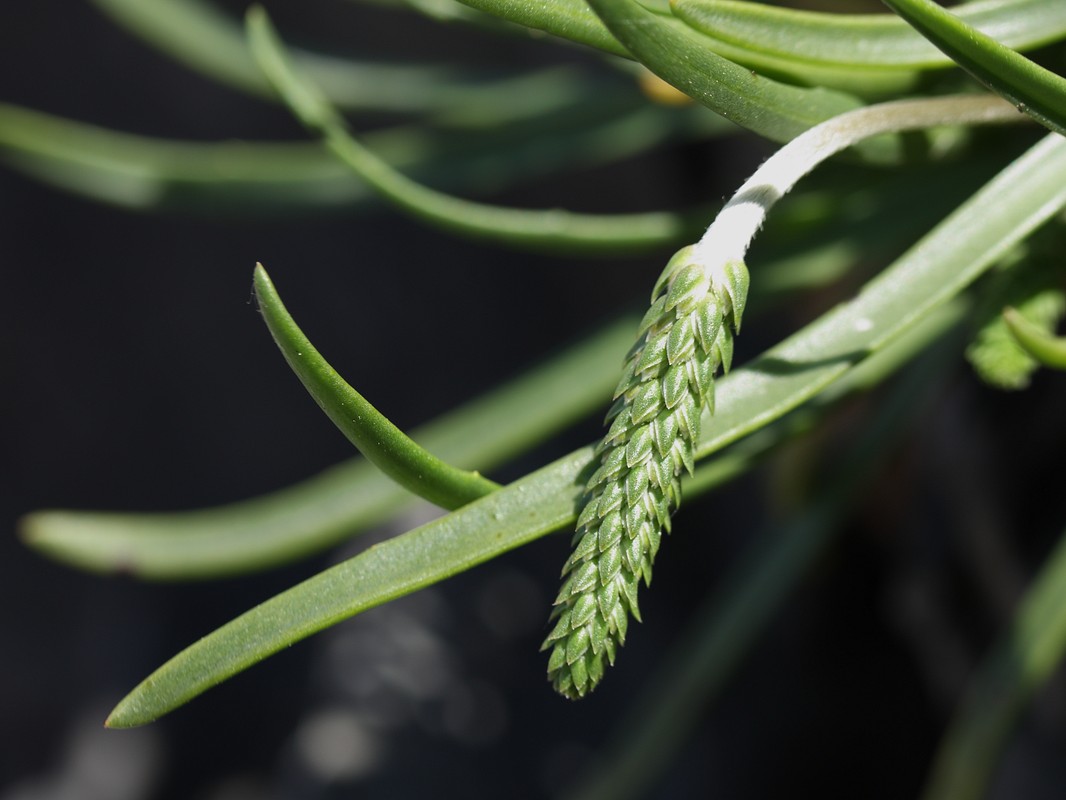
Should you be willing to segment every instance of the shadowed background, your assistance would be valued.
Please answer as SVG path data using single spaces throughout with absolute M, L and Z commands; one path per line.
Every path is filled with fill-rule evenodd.
M 290 374 L 250 301 L 251 266 L 262 260 L 297 321 L 335 367 L 404 430 L 487 390 L 624 311 L 639 311 L 667 253 L 644 258 L 575 261 L 456 241 L 379 206 L 253 216 L 238 207 L 142 214 L 67 195 L 5 168 L 0 174 L 0 311 L 6 320 L 0 350 L 4 367 L 0 566 L 0 712 L 0 799 L 72 798 L 259 798 L 555 796 L 590 762 L 698 603 L 732 563 L 757 525 L 793 506 L 815 446 L 792 447 L 766 470 L 686 506 L 656 565 L 656 586 L 642 597 L 644 617 L 601 690 L 577 705 L 550 692 L 539 647 L 568 536 L 552 536 L 428 590 L 368 613 L 280 654 L 144 730 L 107 733 L 100 728 L 110 706 L 167 657 L 242 611 L 361 547 L 425 521 L 425 508 L 331 553 L 264 574 L 195 584 L 154 584 L 84 575 L 30 552 L 15 536 L 17 517 L 40 508 L 166 511 L 219 504 L 280 488 L 351 456 L 351 449 Z M 866 492 L 844 535 L 779 615 L 723 698 L 709 708 L 650 797 L 767 797 L 798 790 L 828 796 L 899 797 L 915 793 L 961 683 L 1057 534 L 1064 393 L 1062 377 L 1041 374 L 1029 394 L 997 396 L 959 369 Z M 91 6 L 46 0 L 6 12 L 0 28 L 0 100 L 126 132 L 198 141 L 305 138 L 286 111 L 196 76 L 114 26 Z M 593 74 L 605 71 L 595 56 L 535 39 L 499 37 L 355 3 L 268 4 L 279 28 L 290 40 L 358 58 L 465 59 L 503 71 L 562 62 Z M 490 196 L 498 203 L 595 211 L 640 211 L 712 201 L 730 192 L 768 150 L 749 139 L 710 144 L 677 143 L 623 162 L 522 181 Z M 996 797 L 1059 797 L 1063 786 L 1064 696 L 1051 690 L 1027 720 L 1000 777 Z M 491 476 L 507 481 L 593 439 L 600 412 L 581 426 Z M 811 314 L 801 307 L 744 332 L 741 361 Z M 856 423 L 844 414 L 814 442 L 832 453 Z M 1025 454 L 1025 474 L 1002 472 Z M 374 128 L 390 117 L 358 118 Z

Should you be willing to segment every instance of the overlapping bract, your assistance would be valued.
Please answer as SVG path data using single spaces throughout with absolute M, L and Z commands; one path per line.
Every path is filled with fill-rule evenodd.
M 692 472 L 695 446 L 700 437 L 700 416 L 705 403 L 713 410 L 713 377 L 719 366 L 728 371 L 732 359 L 734 330 L 739 329 L 749 279 L 744 264 L 735 261 L 714 272 L 694 262 L 691 246 L 674 255 L 654 290 L 650 308 L 640 326 L 640 340 L 630 352 L 608 416 L 609 430 L 598 449 L 599 467 L 587 483 L 584 508 L 579 518 L 571 555 L 563 569 L 564 581 L 551 616 L 557 622 L 541 649 L 552 649 L 548 667 L 549 678 L 558 692 L 575 700 L 595 688 L 625 640 L 629 614 L 640 620 L 637 595 L 641 577 L 649 585 L 663 530 L 670 531 L 670 516 L 680 503 L 680 476 L 683 469 Z

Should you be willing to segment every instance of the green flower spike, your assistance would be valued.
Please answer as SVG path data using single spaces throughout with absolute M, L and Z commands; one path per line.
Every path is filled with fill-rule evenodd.
M 664 530 L 670 530 L 670 516 L 680 503 L 680 471 L 693 469 L 703 406 L 713 412 L 713 377 L 719 367 L 729 369 L 750 282 L 744 258 L 769 209 L 803 177 L 826 158 L 873 135 L 946 124 L 1010 122 L 1020 115 L 1000 98 L 965 96 L 897 101 L 851 110 L 809 129 L 769 158 L 737 191 L 695 245 L 682 249 L 671 259 L 652 293 L 652 305 L 641 324 L 640 339 L 629 355 L 608 416 L 609 431 L 597 450 L 600 465 L 588 482 L 570 557 L 562 570 L 564 581 L 551 614 L 555 624 L 541 649 L 551 649 L 547 673 L 556 690 L 571 699 L 581 698 L 597 685 L 625 639 L 629 614 L 640 620 L 637 596 L 640 578 L 650 585 L 653 561 Z
M 579 517 L 572 554 L 563 569 L 564 582 L 551 613 L 556 625 L 541 648 L 552 650 L 547 671 L 556 691 L 572 699 L 580 698 L 595 687 L 625 640 L 629 614 L 640 621 L 637 597 L 641 577 L 649 585 L 662 530 L 670 531 L 670 516 L 680 503 L 680 472 L 693 470 L 695 446 L 700 437 L 700 417 L 705 404 L 713 409 L 713 377 L 719 366 L 728 371 L 732 360 L 734 331 L 739 329 L 748 286 L 748 271 L 741 261 L 730 261 L 720 272 L 727 280 L 717 281 L 693 257 L 694 247 L 685 247 L 670 260 L 652 295 L 652 304 L 640 326 L 640 340 L 630 352 L 607 419 L 610 429 L 598 449 L 599 467 L 588 481 L 584 508 Z

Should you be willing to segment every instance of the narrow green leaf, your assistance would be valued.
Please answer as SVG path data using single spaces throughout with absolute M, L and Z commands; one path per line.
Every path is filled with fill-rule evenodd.
M 431 224 L 450 232 L 479 239 L 521 246 L 567 250 L 594 250 L 598 252 L 632 252 L 678 243 L 691 228 L 681 215 L 670 212 L 610 215 L 583 215 L 558 210 L 540 211 L 505 208 L 461 199 L 430 189 L 400 174 L 354 139 L 348 132 L 341 117 L 314 85 L 294 73 L 268 17 L 260 6 L 252 6 L 247 15 L 248 32 L 253 53 L 264 72 L 297 117 L 314 133 L 322 137 L 327 147 L 364 180 L 401 209 Z
M 771 56 L 768 67 L 791 61 L 801 64 L 864 70 L 862 78 L 876 78 L 877 73 L 948 67 L 955 64 L 902 20 L 892 14 L 849 14 L 817 12 L 736 0 L 673 0 L 671 7 L 675 15 L 699 31 L 750 54 L 750 60 L 738 59 L 758 69 L 760 56 Z M 1034 48 L 1066 37 L 1066 4 L 1050 0 L 980 0 L 957 7 L 956 12 L 960 20 L 1009 47 L 1020 49 Z
M 922 796 L 926 800 L 977 800 L 984 797 L 1020 714 L 1040 687 L 1053 676 L 1066 654 L 1066 535 L 1063 535 L 1028 590 L 1013 618 L 1009 629 L 981 663 L 940 744 L 930 777 Z
M 475 472 L 469 472 L 442 461 L 407 436 L 347 383 L 325 360 L 289 315 L 265 269 L 258 263 L 254 273 L 254 287 L 260 310 L 273 337 L 288 363 L 323 411 L 368 460 L 403 487 L 441 507 L 454 509 L 498 489 L 499 485 Z
M 588 447 L 455 512 L 401 536 L 387 540 L 261 604 L 175 657 L 141 684 L 113 710 L 106 724 L 110 727 L 130 727 L 143 724 L 184 703 L 196 695 L 289 644 L 362 611 L 438 581 L 567 524 L 573 516 L 573 505 L 580 490 L 574 481 L 592 458 Z
M 632 55 L 661 78 L 731 121 L 775 141 L 786 142 L 819 122 L 862 105 L 854 96 L 819 88 L 809 89 L 783 84 L 753 72 L 714 53 L 703 36 L 677 19 L 652 12 L 634 0 L 589 0 L 589 4 L 615 37 L 622 42 Z
M 1009 308 L 1003 312 L 1003 319 L 1017 343 L 1035 360 L 1044 366 L 1059 369 L 1066 369 L 1066 337 L 1051 336 L 1037 325 L 1029 321 L 1015 309 Z
M 350 169 L 316 143 L 186 142 L 125 134 L 0 102 L 0 160 L 38 180 L 67 191 L 133 210 L 177 209 L 187 213 L 243 215 L 296 210 L 345 208 L 376 199 L 377 195 Z M 601 164 L 624 158 L 668 140 L 721 134 L 730 125 L 698 107 L 679 111 L 642 105 L 634 111 L 622 106 L 571 121 L 565 117 L 542 121 L 534 130 L 525 125 L 502 136 L 487 132 L 447 136 L 409 128 L 392 128 L 367 134 L 366 142 L 389 163 L 449 184 L 496 188 L 528 174 L 541 174 L 572 163 Z
M 464 110 L 475 110 L 482 119 L 488 107 L 498 122 L 532 118 L 580 99 L 593 89 L 572 70 L 555 68 L 524 76 L 499 78 L 477 75 L 440 64 L 408 65 L 350 61 L 296 50 L 291 54 L 300 72 L 309 75 L 337 105 L 350 109 L 443 114 L 454 120 L 462 119 Z M 92 0 L 96 6 L 113 20 L 179 62 L 208 77 L 242 91 L 273 98 L 272 89 L 254 63 L 239 23 L 210 4 L 197 0 Z
M 581 489 L 578 478 L 591 464 L 593 449 L 590 445 L 492 494 L 436 521 L 379 544 L 261 604 L 176 656 L 143 682 L 113 710 L 106 724 L 117 729 L 148 723 L 284 647 L 348 617 L 441 580 L 572 523 Z M 710 464 L 702 485 L 707 489 L 740 474 L 778 438 L 754 437 L 756 447 L 741 447 Z
M 457 0 L 465 5 L 503 19 L 620 56 L 631 57 L 625 46 L 616 39 L 584 0 Z
M 867 284 L 858 300 L 839 306 L 804 329 L 805 336 L 792 336 L 765 356 L 728 377 L 744 382 L 744 391 L 759 396 L 762 392 L 779 393 L 791 408 L 796 396 L 785 388 L 791 386 L 797 394 L 810 397 L 867 354 L 877 350 L 928 311 L 960 291 L 989 266 L 1066 204 L 1066 139 L 1051 133 L 984 187 L 889 268 Z M 781 409 L 774 400 L 756 409 L 721 405 L 721 392 L 714 420 L 696 453 L 698 458 L 780 416 Z M 838 330 L 851 330 L 851 336 L 837 340 L 835 357 L 826 344 Z M 944 264 L 955 264 L 955 271 L 940 271 Z M 904 280 L 899 292 L 889 288 Z M 1042 163 L 1050 170 L 1046 173 L 1036 166 Z
M 979 81 L 1051 130 L 1066 135 L 1066 78 L 1053 73 L 970 26 L 953 14 L 930 0 L 882 0 L 891 8 Z
M 256 143 L 242 142 L 198 143 L 159 139 L 118 132 L 11 105 L 0 103 L 0 156 L 4 163 L 47 183 L 98 200 L 134 209 L 179 208 L 216 211 L 221 206 L 246 213 L 273 209 L 346 205 L 366 200 L 371 194 L 366 186 L 314 143 Z M 431 153 L 426 143 L 412 141 L 397 149 L 387 138 L 375 140 L 375 145 L 408 167 L 425 162 Z
M 700 449 L 701 458 L 786 414 L 844 376 L 866 358 L 889 346 L 953 297 L 1000 256 L 1066 204 L 1066 139 L 1050 135 L 1013 163 L 851 300 L 719 381 L 716 416 L 708 425 Z M 574 521 L 582 474 L 592 463 L 591 445 L 438 520 L 377 546 L 310 579 L 242 615 L 183 651 L 152 674 L 118 705 L 107 722 L 115 728 L 147 723 L 280 649 L 359 612 L 453 575 Z
M 371 0 L 371 4 L 398 11 L 413 12 L 442 23 L 464 22 L 495 32 L 512 32 L 506 23 L 462 5 L 454 0 Z M 349 2 L 365 4 L 368 0 L 348 0 Z
M 148 580 L 184 580 L 221 577 L 272 567 L 320 551 L 379 523 L 415 501 L 413 497 L 363 459 L 353 459 L 292 487 L 243 502 L 195 511 L 165 514 L 61 511 L 37 511 L 23 519 L 19 530 L 28 545 L 60 561 L 95 572 L 124 573 Z M 637 319 L 625 318 L 531 372 L 412 432 L 427 448 L 460 465 L 488 468 L 510 458 L 607 402 L 617 378 L 617 367 L 632 341 Z
M 228 576 L 281 564 L 311 554 L 367 529 L 414 500 L 364 460 L 354 459 L 293 487 L 241 503 L 181 513 L 141 514 L 114 512 L 46 511 L 33 513 L 24 519 L 21 532 L 29 545 L 62 562 L 100 573 L 124 572 L 148 580 L 186 580 Z M 559 429 L 606 400 L 617 379 L 617 366 L 632 342 L 638 320 L 628 318 L 610 326 L 580 345 L 520 379 L 413 432 L 412 437 L 453 462 L 488 469 Z M 920 212 L 907 214 L 903 226 L 880 221 L 871 231 L 862 221 L 868 214 L 879 221 L 887 212 L 881 202 L 900 193 L 895 202 L 910 202 L 913 192 L 898 192 L 879 183 L 869 183 L 874 196 L 833 211 L 845 238 L 839 252 L 816 238 L 813 250 L 797 252 L 791 235 L 784 235 L 778 247 L 763 248 L 753 298 L 757 301 L 772 277 L 790 271 L 798 274 L 817 264 L 816 274 L 805 276 L 803 286 L 818 286 L 835 279 L 887 233 L 909 239 L 932 222 L 935 209 L 946 205 L 946 198 L 934 203 L 928 193 Z M 810 213 L 801 193 L 772 222 L 786 220 L 791 213 L 798 213 L 809 230 Z M 938 171 L 937 190 L 952 186 L 951 197 L 967 195 L 970 187 L 957 181 L 945 181 Z M 856 377 L 883 358 L 880 354 L 847 374 Z M 771 260 L 778 249 L 789 253 L 783 261 Z M 856 219 L 853 206 L 864 208 Z M 879 374 L 870 377 L 870 385 L 879 381 Z M 715 474 L 705 469 L 696 476 Z M 817 204 L 817 192 L 809 199 Z

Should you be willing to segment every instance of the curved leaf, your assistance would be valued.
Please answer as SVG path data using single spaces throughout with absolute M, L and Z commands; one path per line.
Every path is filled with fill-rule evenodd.
M 629 0 L 558 0 L 460 0 L 465 4 L 506 19 L 612 53 L 637 59 L 663 79 L 727 119 L 778 142 L 787 141 L 816 123 L 862 104 L 854 97 L 822 88 L 810 89 L 782 84 L 763 76 L 757 75 L 715 53 L 719 43 L 699 33 L 668 14 L 662 14 Z M 894 158 L 897 154 L 877 145 L 880 158 Z
M 371 463 L 409 491 L 447 509 L 458 508 L 497 489 L 499 485 L 475 472 L 468 472 L 444 462 L 419 445 L 388 420 L 356 391 L 330 366 L 306 337 L 287 311 L 263 266 L 258 263 L 254 273 L 254 288 L 260 310 L 273 337 L 288 363 L 323 411 Z
M 177 209 L 187 213 L 242 215 L 293 210 L 340 208 L 376 200 L 376 194 L 359 177 L 317 143 L 189 142 L 152 138 L 109 130 L 0 102 L 0 160 L 46 184 L 97 200 L 136 210 Z M 465 134 L 451 138 L 408 128 L 392 128 L 368 134 L 365 140 L 391 164 L 452 184 L 494 188 L 527 174 L 541 174 L 569 163 L 600 164 L 623 158 L 675 137 L 703 137 L 723 132 L 729 124 L 700 109 L 670 110 L 645 106 L 635 110 L 608 109 L 591 121 L 586 117 L 577 125 L 561 120 L 529 132 L 512 130 L 506 136 Z
M 809 11 L 740 0 L 672 0 L 671 7 L 675 15 L 699 31 L 750 53 L 750 60 L 737 59 L 758 69 L 760 55 L 772 57 L 771 65 L 780 65 L 779 59 L 803 64 L 869 70 L 863 77 L 876 78 L 876 71 L 906 71 L 954 66 L 953 62 L 902 20 L 892 14 L 846 14 Z M 1066 4 L 1045 0 L 979 0 L 958 7 L 955 12 L 960 20 L 1009 47 L 1024 49 L 1046 44 L 1066 36 Z
M 700 448 L 701 458 L 786 414 L 821 391 L 872 354 L 889 346 L 955 295 L 1012 246 L 1066 205 L 1066 139 L 1050 135 L 1007 168 L 855 297 L 720 381 L 714 420 L 709 421 Z M 445 578 L 573 522 L 581 473 L 592 463 L 591 445 L 451 514 L 377 546 L 302 583 L 242 615 L 175 656 L 132 691 L 114 710 L 107 723 L 116 728 L 147 723 L 280 649 L 357 613 Z
M 712 52 L 703 36 L 676 19 L 654 13 L 633 0 L 589 0 L 589 4 L 611 32 L 633 56 L 661 78 L 729 120 L 775 141 L 786 142 L 819 122 L 861 105 L 857 98 L 822 88 L 809 89 L 782 84 L 757 74 Z
M 434 583 L 574 522 L 574 507 L 582 490 L 578 477 L 591 463 L 593 449 L 590 445 L 490 495 L 429 524 L 379 544 L 261 604 L 176 656 L 142 683 L 113 710 L 106 723 L 108 727 L 123 728 L 145 724 L 284 647 L 355 614 Z M 743 471 L 762 449 L 744 449 L 710 466 L 714 473 L 704 486 L 720 483 Z
M 171 207 L 216 211 L 220 205 L 246 212 L 301 207 L 324 207 L 354 204 L 373 196 L 369 189 L 318 146 L 310 143 L 261 143 L 239 142 L 199 143 L 152 138 L 110 130 L 0 102 L 0 156 L 4 163 L 47 183 L 101 201 L 135 209 Z M 409 141 L 399 148 L 385 135 L 374 144 L 407 166 L 423 163 L 432 155 L 428 142 Z
M 98 572 L 126 572 L 141 579 L 172 580 L 213 578 L 265 568 L 320 551 L 381 521 L 414 500 L 362 459 L 354 459 L 293 487 L 245 502 L 188 512 L 143 514 L 114 512 L 45 511 L 28 515 L 21 530 L 28 544 L 65 563 Z M 976 187 L 971 161 L 963 178 L 958 166 L 941 167 L 920 208 L 913 208 L 913 190 L 907 176 L 876 171 L 864 178 L 864 188 L 842 195 L 832 206 L 833 225 L 811 226 L 811 218 L 825 214 L 824 193 L 816 189 L 795 195 L 771 220 L 771 227 L 759 242 L 758 277 L 748 306 L 762 307 L 784 288 L 811 288 L 833 282 L 861 258 L 878 260 L 888 241 L 910 240 Z M 637 327 L 636 319 L 617 323 L 526 376 L 414 432 L 413 437 L 455 462 L 488 469 L 555 431 L 607 399 L 617 380 L 617 369 Z M 879 354 L 848 373 L 849 381 L 864 370 Z M 892 209 L 907 209 L 907 214 L 891 214 Z
M 477 110 L 479 118 L 490 108 L 496 122 L 524 120 L 575 102 L 595 89 L 572 70 L 556 68 L 529 75 L 503 79 L 469 74 L 441 64 L 409 65 L 357 62 L 305 52 L 292 53 L 300 71 L 313 77 L 334 103 L 346 108 L 395 112 L 440 112 L 455 120 L 463 119 L 463 109 Z M 239 23 L 213 6 L 197 0 L 92 0 L 97 7 L 119 24 L 178 61 L 212 79 L 257 96 L 274 97 L 271 88 L 251 58 Z
M 213 508 L 170 514 L 148 514 L 63 511 L 38 511 L 24 518 L 19 528 L 27 544 L 60 561 L 101 573 L 125 572 L 146 580 L 177 580 L 213 578 L 275 566 L 326 548 L 383 521 L 415 499 L 363 459 L 353 459 L 292 487 L 251 500 Z M 631 343 L 638 320 L 626 318 L 606 327 L 586 341 L 514 381 L 412 432 L 417 440 L 456 463 L 487 468 L 506 460 L 593 410 L 606 405 L 617 378 L 617 366 Z
M 670 5 L 673 15 L 701 34 L 700 45 L 724 58 L 791 83 L 836 88 L 865 97 L 898 93 L 911 87 L 920 77 L 919 70 L 946 67 L 955 64 L 893 15 L 830 14 L 735 0 L 674 0 Z M 459 0 L 467 5 L 504 19 L 621 56 L 633 58 L 631 51 L 604 25 L 583 0 Z M 1015 47 L 1030 48 L 1056 40 L 1066 33 L 1066 11 L 1052 0 L 981 0 L 960 7 L 960 16 L 987 33 Z M 669 15 L 660 14 L 669 25 Z
M 891 8 L 979 81 L 1051 130 L 1066 135 L 1066 79 L 1044 68 L 968 25 L 959 18 L 930 0 L 882 0 Z
M 614 54 L 630 58 L 632 57 L 624 45 L 618 41 L 584 0 L 457 0 L 465 5 L 500 18 Z
M 291 69 L 276 33 L 262 8 L 254 5 L 247 14 L 248 31 L 253 53 L 262 68 L 295 115 L 313 132 L 322 137 L 327 147 L 364 180 L 401 209 L 427 222 L 450 232 L 474 238 L 508 244 L 568 251 L 621 252 L 627 253 L 678 243 L 698 225 L 687 223 L 684 216 L 670 212 L 605 215 L 578 214 L 559 210 L 540 211 L 509 208 L 479 203 L 451 196 L 419 184 L 397 172 L 364 147 L 349 134 L 341 117 L 315 87 L 295 74 Z
M 975 333 L 964 354 L 981 380 L 993 387 L 1004 390 L 1020 390 L 1029 387 L 1032 375 L 1040 366 L 1017 341 L 1004 317 L 1004 308 L 1010 307 L 1045 336 L 1051 336 L 1060 320 L 1066 315 L 1066 289 L 1061 286 L 1061 258 L 1054 254 L 1041 252 L 1039 248 L 1024 246 L 1018 248 L 1009 266 L 999 270 L 981 286 L 982 302 L 977 316 Z
M 28 544 L 60 561 L 98 573 L 124 572 L 148 580 L 186 580 L 228 576 L 281 564 L 319 551 L 375 525 L 414 500 L 364 460 L 356 458 L 287 489 L 247 501 L 195 511 L 145 514 L 114 512 L 40 511 L 25 517 L 21 531 Z M 554 432 L 607 399 L 617 380 L 617 366 L 631 343 L 638 320 L 622 320 L 521 378 L 413 432 L 413 437 L 451 461 L 487 469 Z M 910 209 L 913 190 L 877 172 L 879 182 L 845 196 L 832 212 L 845 238 L 807 242 L 797 251 L 797 226 L 787 221 L 795 213 L 810 235 L 811 204 L 821 210 L 820 192 L 798 195 L 774 217 L 779 244 L 760 248 L 757 280 L 749 305 L 756 307 L 784 288 L 809 288 L 835 281 L 861 257 L 883 249 L 887 240 L 912 238 L 955 198 L 967 196 L 971 186 L 960 180 L 946 180 L 942 170 L 920 209 Z M 884 361 L 883 353 L 848 372 L 850 384 L 872 361 Z M 894 224 L 887 224 L 883 217 L 898 206 L 912 213 L 891 215 Z M 712 471 L 698 471 L 695 486 Z M 779 250 L 789 254 L 782 260 L 772 260 Z
M 1028 320 L 1012 307 L 1003 312 L 1003 319 L 1018 345 L 1036 361 L 1044 366 L 1056 369 L 1066 369 L 1066 337 L 1051 336 L 1038 326 Z

